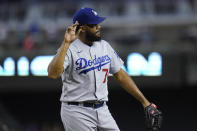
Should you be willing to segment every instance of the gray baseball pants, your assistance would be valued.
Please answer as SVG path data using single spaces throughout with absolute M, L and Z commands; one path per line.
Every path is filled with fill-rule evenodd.
M 85 107 L 78 105 L 68 105 L 67 103 L 63 103 L 62 101 L 61 112 L 61 117 L 65 130 L 66 131 L 120 131 L 114 119 L 109 111 L 108 106 L 105 104 L 101 107 L 95 109 L 91 107 Z

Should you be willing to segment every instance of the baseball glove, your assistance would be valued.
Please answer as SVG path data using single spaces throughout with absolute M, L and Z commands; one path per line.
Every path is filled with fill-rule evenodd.
M 145 113 L 146 125 L 148 129 L 148 131 L 160 131 L 162 122 L 162 112 L 158 110 L 156 105 L 152 103 L 150 105 L 145 108 Z

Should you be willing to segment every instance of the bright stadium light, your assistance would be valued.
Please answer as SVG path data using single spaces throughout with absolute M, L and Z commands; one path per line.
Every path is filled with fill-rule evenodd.
M 18 76 L 28 76 L 29 74 L 29 59 L 28 61 L 27 57 L 23 56 L 19 58 L 17 62 L 17 72 Z
M 142 54 L 138 53 L 132 53 L 128 55 L 127 60 L 127 72 L 129 75 L 136 76 L 144 75 L 145 76 L 160 76 L 162 73 L 162 58 L 160 54 L 155 52 L 151 53 L 148 57 L 148 60 L 146 60 L 146 59 Z
M 15 74 L 15 63 L 13 58 L 9 57 L 7 57 L 4 61 L 3 68 L 1 65 L 0 68 L 0 76 L 14 76 Z
M 32 74 L 32 75 L 37 76 L 46 76 L 48 75 L 47 68 L 49 64 L 53 57 L 54 56 L 38 56 L 34 58 L 33 59 L 30 66 L 30 70 Z

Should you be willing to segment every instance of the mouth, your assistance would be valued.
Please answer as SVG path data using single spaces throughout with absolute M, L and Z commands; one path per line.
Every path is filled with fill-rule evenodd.
M 96 34 L 99 35 L 100 35 L 100 31 L 97 31 Z

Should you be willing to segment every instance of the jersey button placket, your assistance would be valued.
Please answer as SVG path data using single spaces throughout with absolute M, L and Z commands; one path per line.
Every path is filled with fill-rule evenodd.
M 101 76 L 100 73 L 102 69 L 98 69 L 98 68 L 94 70 L 95 74 L 96 88 L 95 94 L 98 100 L 99 100 L 103 97 L 100 97 L 104 94 L 102 94 L 100 86 L 101 86 L 100 83 Z M 93 50 L 95 55 L 96 55 L 96 59 L 99 59 L 97 58 L 102 56 L 102 54 L 101 49 L 97 47 L 93 47 L 94 49 Z M 98 63 L 96 66 L 95 64 L 95 67 L 99 65 Z M 95 56 L 94 57 L 95 60 Z
M 96 98 L 98 98 L 96 94 L 97 90 L 97 81 L 96 77 L 97 79 L 96 74 L 96 70 L 93 70 L 94 74 L 94 79 L 95 87 L 94 87 L 95 89 L 95 93 L 94 94 Z M 89 52 L 92 60 L 92 62 L 95 56 L 93 55 L 95 55 L 93 47 L 90 47 Z M 94 67 L 94 62 L 93 65 Z

